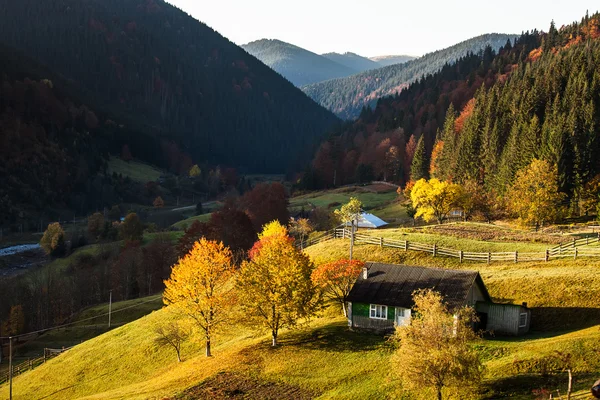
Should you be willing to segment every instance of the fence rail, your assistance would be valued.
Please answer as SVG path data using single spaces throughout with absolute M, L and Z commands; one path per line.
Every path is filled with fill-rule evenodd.
M 20 363 L 12 366 L 13 373 L 12 376 L 14 377 L 21 374 L 25 372 L 33 369 L 43 364 L 50 359 L 55 357 L 70 349 L 71 347 L 67 348 L 59 349 L 44 348 L 44 355 L 35 358 L 31 358 L 26 361 Z M 10 377 L 10 371 L 0 373 L 0 385 L 9 381 Z
M 399 249 L 429 253 L 435 257 L 440 256 L 458 258 L 460 262 L 467 261 L 492 263 L 500 261 L 507 262 L 522 262 L 547 261 L 554 259 L 588 257 L 600 257 L 600 247 L 593 248 L 583 247 L 600 242 L 600 234 L 577 239 L 546 250 L 545 252 L 469 252 L 450 248 L 440 247 L 435 244 L 430 244 L 380 237 L 354 232 L 354 244 L 368 244 Z M 339 228 L 328 232 L 320 236 L 300 243 L 298 247 L 305 248 L 312 245 L 337 238 L 350 239 L 352 230 L 345 228 Z

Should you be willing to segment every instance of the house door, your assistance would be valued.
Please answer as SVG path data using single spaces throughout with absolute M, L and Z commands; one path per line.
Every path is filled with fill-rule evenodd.
M 411 311 L 412 310 L 399 307 L 395 307 L 395 322 L 396 326 L 402 326 L 406 325 L 410 323 L 410 319 Z

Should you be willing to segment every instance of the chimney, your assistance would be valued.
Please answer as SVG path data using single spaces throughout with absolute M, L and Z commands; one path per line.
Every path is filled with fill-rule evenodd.
M 362 273 L 363 279 L 367 279 L 368 277 L 368 269 L 367 267 L 363 267 L 363 269 Z
M 523 302 L 522 305 L 522 307 L 527 308 L 527 302 Z

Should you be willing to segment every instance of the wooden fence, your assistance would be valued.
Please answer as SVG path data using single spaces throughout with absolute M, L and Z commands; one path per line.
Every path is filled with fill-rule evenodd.
M 354 232 L 355 244 L 368 244 L 399 249 L 406 251 L 416 251 L 429 253 L 434 257 L 441 256 L 458 258 L 461 263 L 465 261 L 484 262 L 489 263 L 498 261 L 507 262 L 519 262 L 548 261 L 552 259 L 587 257 L 600 257 L 600 248 L 585 248 L 584 246 L 600 242 L 600 234 L 573 240 L 548 249 L 544 252 L 470 252 L 449 248 L 441 247 L 436 244 L 428 244 L 405 240 L 378 237 Z M 309 246 L 337 238 L 350 239 L 351 233 L 350 229 L 339 228 L 325 233 L 320 236 L 299 244 L 298 247 L 305 248 Z
M 41 365 L 50 359 L 55 357 L 70 349 L 70 348 L 56 349 L 45 348 L 43 356 L 28 359 L 28 360 L 12 366 L 13 372 L 13 377 L 21 374 L 25 372 L 33 369 Z M 0 385 L 7 382 L 10 378 L 9 371 L 0 373 Z

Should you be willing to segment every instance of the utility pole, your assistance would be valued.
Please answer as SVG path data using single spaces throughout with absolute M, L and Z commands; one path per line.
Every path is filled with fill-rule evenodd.
M 353 256 L 354 238 L 354 218 L 351 222 L 351 230 L 350 247 L 350 251 L 349 260 L 351 261 L 353 260 Z
M 9 400 L 12 400 L 12 382 L 13 377 L 12 356 L 12 337 L 9 337 Z
M 112 303 L 112 290 L 109 290 L 109 305 L 108 322 L 108 328 L 112 327 L 111 326 L 111 321 Z

